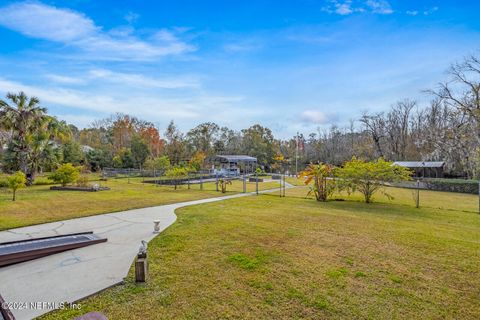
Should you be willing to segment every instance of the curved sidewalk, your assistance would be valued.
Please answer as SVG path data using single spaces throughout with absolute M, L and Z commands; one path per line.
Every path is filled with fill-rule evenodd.
M 253 195 L 256 193 L 243 193 L 233 195 L 132 210 L 86 217 L 14 229 L 0 232 L 0 242 L 11 241 L 79 232 L 90 231 L 108 238 L 107 242 L 64 252 L 11 266 L 0 268 L 0 293 L 7 303 L 17 303 L 17 307 L 11 310 L 17 320 L 34 318 L 59 307 L 62 302 L 74 302 L 121 282 L 126 277 L 140 246 L 140 240 L 151 241 L 157 234 L 153 234 L 153 220 L 160 220 L 161 232 L 176 221 L 175 209 L 182 207 Z M 260 193 L 279 191 L 279 189 L 261 191 Z

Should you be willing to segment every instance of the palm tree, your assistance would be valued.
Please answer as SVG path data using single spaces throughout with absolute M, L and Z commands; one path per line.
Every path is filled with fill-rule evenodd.
M 58 121 L 55 117 L 45 116 L 42 122 L 38 127 L 38 130 L 29 135 L 28 140 L 30 147 L 30 152 L 28 160 L 28 165 L 31 177 L 32 181 L 37 173 L 41 168 L 50 168 L 55 167 L 58 163 L 59 158 L 58 153 L 60 151 L 59 147 L 59 143 L 65 143 L 70 137 L 70 129 L 64 121 Z
M 315 196 L 317 201 L 327 201 L 328 197 L 334 190 L 334 180 L 328 178 L 332 178 L 334 167 L 328 164 L 318 163 L 320 164 L 310 164 L 306 169 L 299 173 L 299 178 L 303 178 L 306 180 L 304 182 L 307 186 L 313 179 L 313 187 L 311 187 L 309 194 L 313 192 Z
M 11 150 L 15 153 L 15 157 L 18 164 L 19 169 L 27 175 L 27 177 L 31 177 L 32 173 L 29 169 L 29 159 L 31 148 L 32 135 L 41 130 L 46 121 L 47 115 L 46 116 L 47 109 L 39 106 L 39 99 L 35 97 L 28 97 L 23 91 L 18 94 L 8 93 L 6 97 L 10 102 L 10 104 L 0 99 L 0 125 L 6 130 L 11 131 Z

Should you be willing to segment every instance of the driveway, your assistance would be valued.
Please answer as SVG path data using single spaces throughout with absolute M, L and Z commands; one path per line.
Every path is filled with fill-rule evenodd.
M 30 319 L 39 316 L 62 306 L 64 302 L 74 302 L 119 283 L 126 277 L 140 246 L 140 240 L 151 241 L 157 234 L 153 234 L 153 220 L 160 220 L 161 232 L 176 221 L 175 209 L 186 206 L 212 202 L 252 195 L 255 193 L 245 193 L 160 206 L 86 217 L 26 227 L 8 230 L 0 232 L 0 242 L 12 241 L 33 238 L 88 231 L 92 231 L 96 234 L 108 238 L 107 242 L 73 250 L 6 267 L 0 268 L 0 294 L 8 304 L 16 303 L 11 310 L 17 320 Z M 278 189 L 261 192 L 273 192 Z

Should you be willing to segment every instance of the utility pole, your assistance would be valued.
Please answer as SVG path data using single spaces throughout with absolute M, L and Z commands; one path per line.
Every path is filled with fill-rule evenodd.
M 296 137 L 296 141 L 295 158 L 295 177 L 298 177 L 298 161 L 299 137 L 299 132 L 297 131 Z

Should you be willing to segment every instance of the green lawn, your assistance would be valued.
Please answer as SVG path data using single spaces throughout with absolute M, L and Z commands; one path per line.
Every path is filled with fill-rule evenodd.
M 191 185 L 189 190 L 186 186 L 180 186 L 178 190 L 174 190 L 173 186 L 159 186 L 143 183 L 141 177 L 132 179 L 111 179 L 106 182 L 100 182 L 102 186 L 108 186 L 112 190 L 97 192 L 62 191 L 49 190 L 50 186 L 46 185 L 34 186 L 18 191 L 17 201 L 11 202 L 11 192 L 5 188 L 0 188 L 0 230 L 79 217 L 131 209 L 160 205 L 223 195 L 222 193 L 216 192 L 215 183 L 205 183 L 202 192 L 199 185 Z M 235 181 L 227 187 L 228 194 L 243 191 L 243 182 Z M 259 183 L 260 190 L 278 187 L 278 183 Z M 247 192 L 255 191 L 255 183 L 247 183 Z
M 314 319 L 340 318 L 355 319 L 480 319 L 480 214 L 474 213 L 476 197 L 468 195 L 446 194 L 425 191 L 423 195 L 431 204 L 418 210 L 412 207 L 411 191 L 394 189 L 397 199 L 388 204 L 379 196 L 374 204 L 357 203 L 358 196 L 354 194 L 350 201 L 332 201 L 324 204 L 303 197 L 306 189 L 288 190 L 289 197 L 283 198 L 272 195 L 261 195 L 183 208 L 177 211 L 178 221 L 149 244 L 150 280 L 146 285 L 134 285 L 132 269 L 125 283 L 82 301 L 82 311 L 60 311 L 47 315 L 43 319 L 68 319 L 90 311 L 101 311 L 111 319 L 297 319 L 301 318 Z M 459 206 L 460 210 L 454 210 L 455 203 Z
M 423 208 L 432 208 L 474 212 L 478 212 L 479 208 L 479 201 L 478 196 L 469 194 L 445 192 L 420 190 L 420 206 Z M 391 204 L 398 204 L 410 207 L 415 206 L 415 200 L 416 190 L 403 188 L 392 188 L 388 187 L 384 189 L 393 199 L 388 198 L 380 192 L 375 195 L 373 200 L 378 203 Z M 334 194 L 332 199 L 353 201 L 360 202 L 364 201 L 363 195 L 356 193 L 349 195 L 345 192 L 341 194 Z M 306 186 L 286 190 L 286 195 L 290 197 L 297 197 L 304 198 L 308 195 L 309 187 Z M 307 198 L 313 199 L 313 195 L 311 195 Z

